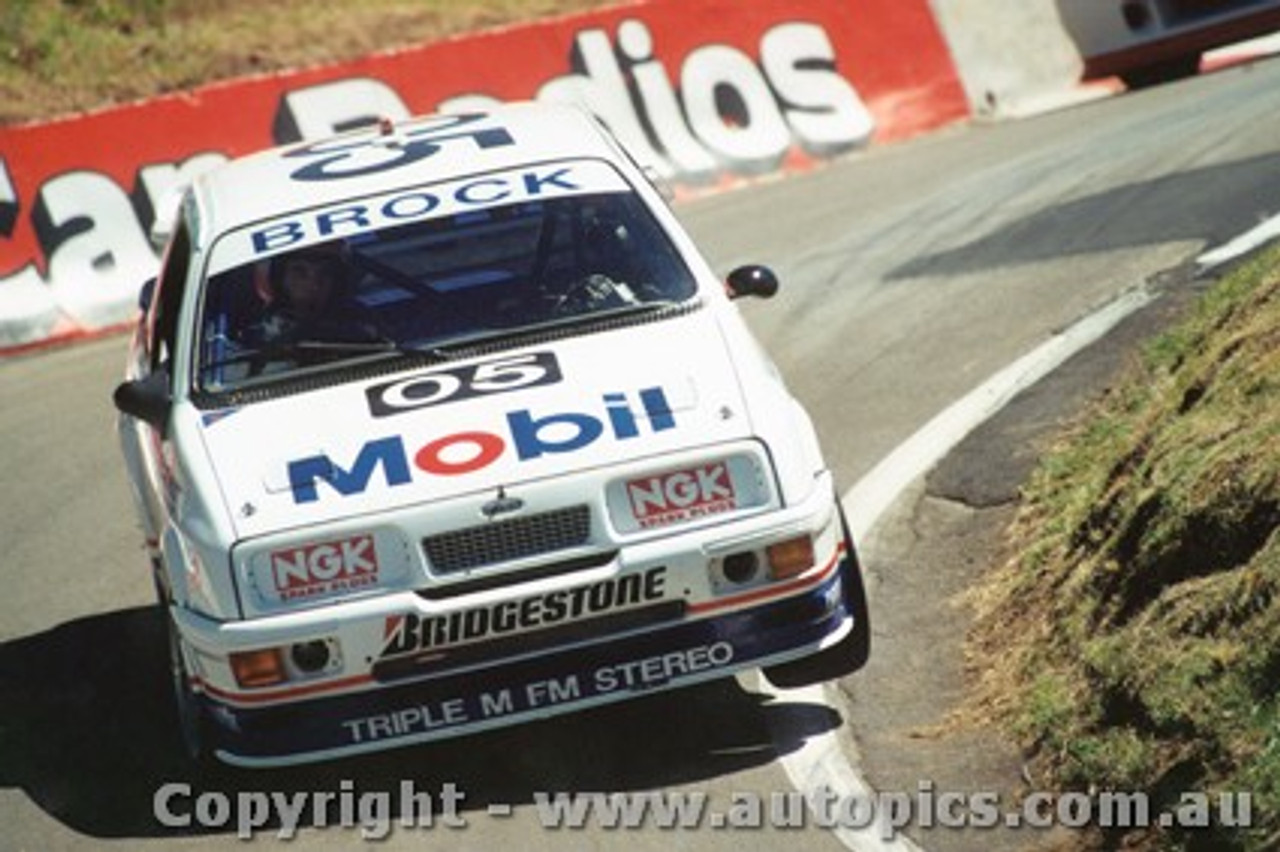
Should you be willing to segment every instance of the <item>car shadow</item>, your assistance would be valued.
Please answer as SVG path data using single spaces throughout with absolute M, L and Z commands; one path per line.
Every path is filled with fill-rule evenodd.
M 293 793 L 340 792 L 400 794 L 404 781 L 433 796 L 449 784 L 465 794 L 464 812 L 498 803 L 516 806 L 534 801 L 535 792 L 648 790 L 704 780 L 767 764 L 800 747 L 805 739 L 841 726 L 841 716 L 828 706 L 774 700 L 728 679 L 526 725 L 373 755 L 293 768 L 252 771 L 221 767 L 200 773 L 180 755 L 169 688 L 163 622 L 155 607 L 139 607 L 74 620 L 41 633 L 0 644 L 0 787 L 22 790 L 42 810 L 75 831 L 97 838 L 172 836 L 184 833 L 217 833 L 217 829 L 172 829 L 161 824 L 154 812 L 157 792 L 168 783 L 189 785 L 191 800 L 208 790 L 234 796 L 242 792 Z M 786 730 L 795 741 L 775 742 L 770 733 Z
M 1215 246 L 1257 225 L 1256 210 L 1270 210 L 1280 186 L 1276 154 L 1269 153 L 1231 162 L 1203 166 L 1124 185 L 1054 204 L 959 246 L 913 257 L 886 274 L 887 281 L 900 281 L 929 276 L 945 277 L 988 272 L 996 268 L 1033 264 L 1070 256 L 1087 255 L 1186 240 Z M 966 216 L 976 216 L 973 203 L 964 208 Z M 1001 196 L 1000 205 L 1012 205 L 1011 197 Z M 1223 204 L 1223 198 L 1234 199 L 1230 206 Z

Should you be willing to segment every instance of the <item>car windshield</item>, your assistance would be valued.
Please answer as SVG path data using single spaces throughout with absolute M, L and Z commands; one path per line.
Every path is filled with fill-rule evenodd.
M 693 277 L 664 232 L 638 198 L 627 192 L 604 192 L 475 210 L 305 247 L 220 272 L 209 279 L 205 287 L 197 385 L 211 392 L 360 359 L 411 352 L 446 353 L 453 347 L 510 338 L 550 328 L 590 324 L 623 315 L 654 312 L 688 300 L 696 293 Z

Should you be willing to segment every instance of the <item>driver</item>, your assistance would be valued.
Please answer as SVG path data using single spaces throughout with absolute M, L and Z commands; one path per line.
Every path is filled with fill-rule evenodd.
M 277 344 L 304 340 L 342 342 L 369 340 L 376 336 L 371 329 L 365 310 L 353 299 L 347 284 L 347 268 L 336 245 L 327 244 L 301 249 L 271 260 L 264 295 L 265 306 L 262 315 L 247 331 L 247 342 L 259 344 Z

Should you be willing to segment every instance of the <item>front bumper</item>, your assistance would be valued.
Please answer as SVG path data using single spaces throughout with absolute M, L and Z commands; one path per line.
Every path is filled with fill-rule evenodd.
M 714 617 L 680 621 L 661 627 L 437 677 L 382 685 L 364 691 L 264 707 L 233 706 L 205 693 L 198 696 L 209 720 L 208 733 L 214 752 L 225 762 L 246 766 L 269 766 L 302 763 L 420 743 L 505 726 L 623 700 L 653 691 L 672 689 L 729 676 L 743 670 L 790 661 L 833 645 L 857 628 L 845 594 L 847 572 L 858 570 L 856 560 L 842 549 L 816 582 L 794 596 Z

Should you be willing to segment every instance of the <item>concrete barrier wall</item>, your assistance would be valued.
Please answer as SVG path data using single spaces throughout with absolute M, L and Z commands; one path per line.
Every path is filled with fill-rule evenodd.
M 931 0 L 932 10 L 956 61 L 973 115 L 982 118 L 1013 118 L 1039 111 L 1046 99 L 1060 99 L 1063 92 L 1073 89 L 1081 78 L 1082 63 L 1078 50 L 1065 31 L 1058 11 L 1057 0 Z
M 212 85 L 186 93 L 39 124 L 0 128 L 0 355 L 118 327 L 132 318 L 139 286 L 158 266 L 148 232 L 173 191 L 198 171 L 259 148 L 322 136 L 388 116 L 475 109 L 497 100 L 539 99 L 582 103 L 602 118 L 637 158 L 687 194 L 782 170 L 800 168 L 872 144 L 921 133 L 968 116 L 969 105 L 946 42 L 926 0 L 647 0 L 581 15 L 468 36 L 337 65 Z

